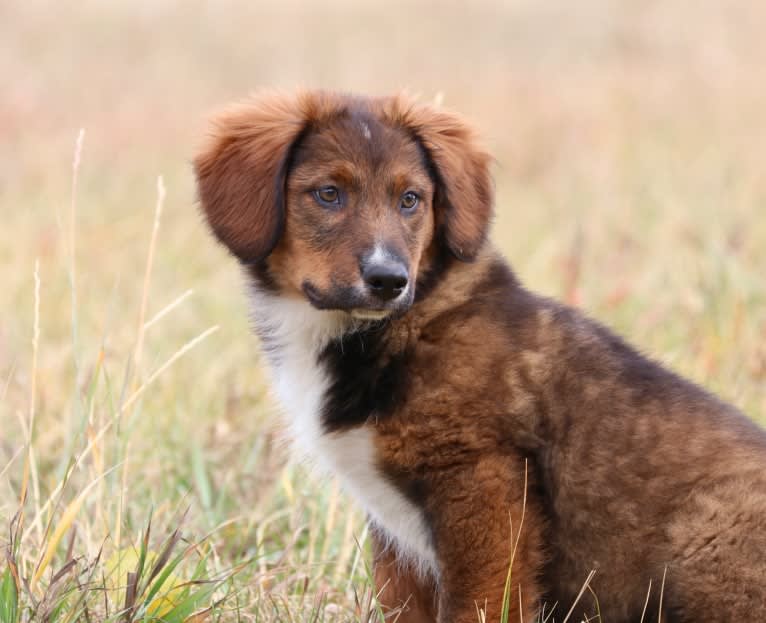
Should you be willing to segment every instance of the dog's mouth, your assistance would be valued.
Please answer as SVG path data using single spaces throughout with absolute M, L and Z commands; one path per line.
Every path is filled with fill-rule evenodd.
M 303 292 L 309 302 L 314 308 L 322 310 L 339 310 L 347 313 L 354 319 L 366 321 L 380 321 L 393 316 L 399 316 L 407 311 L 411 307 L 413 295 L 410 288 L 400 297 L 394 300 L 384 302 L 376 300 L 369 296 L 365 292 L 353 287 L 335 287 L 326 292 L 321 290 L 308 281 L 304 281 L 302 285 Z
M 393 312 L 393 310 L 375 310 L 360 308 L 351 309 L 349 313 L 353 318 L 368 321 L 380 321 L 390 316 Z

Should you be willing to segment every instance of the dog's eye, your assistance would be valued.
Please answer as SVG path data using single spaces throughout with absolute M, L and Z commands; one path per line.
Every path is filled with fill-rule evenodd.
M 314 197 L 321 205 L 334 207 L 340 205 L 340 195 L 338 189 L 333 186 L 327 186 L 316 190 L 313 193 Z
M 417 206 L 419 202 L 419 198 L 417 194 L 411 191 L 407 191 L 402 197 L 400 201 L 400 206 L 403 211 L 408 212 L 412 212 Z

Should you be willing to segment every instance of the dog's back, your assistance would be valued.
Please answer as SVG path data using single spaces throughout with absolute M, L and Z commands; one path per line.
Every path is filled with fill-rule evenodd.
M 543 349 L 535 353 L 551 367 L 539 385 L 541 422 L 535 463 L 548 524 L 546 538 L 550 554 L 543 583 L 550 588 L 549 600 L 570 605 L 582 587 L 582 580 L 592 568 L 597 571 L 590 584 L 605 621 L 639 621 L 649 595 L 649 613 L 656 613 L 661 594 L 666 621 L 722 621 L 744 619 L 748 612 L 766 612 L 766 583 L 756 578 L 766 579 L 766 433 L 735 409 L 641 355 L 608 330 L 571 310 L 510 288 L 507 299 L 533 297 L 538 319 L 528 321 L 526 329 L 509 331 L 509 341 L 518 340 L 518 335 L 536 331 Z M 506 366 L 521 378 L 530 374 L 523 351 Z M 595 612 L 587 595 L 585 612 Z

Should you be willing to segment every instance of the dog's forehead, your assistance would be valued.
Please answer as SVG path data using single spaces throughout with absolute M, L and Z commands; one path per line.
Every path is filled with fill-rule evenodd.
M 393 126 L 378 118 L 375 114 L 359 110 L 349 111 L 309 128 L 296 150 L 293 162 L 295 167 L 310 162 L 334 160 L 344 160 L 358 166 L 368 166 L 375 169 L 394 162 L 400 163 L 405 162 L 414 167 L 424 166 L 424 153 L 417 140 L 402 128 Z

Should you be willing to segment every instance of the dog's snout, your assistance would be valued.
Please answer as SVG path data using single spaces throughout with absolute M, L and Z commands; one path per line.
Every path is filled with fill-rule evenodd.
M 375 296 L 385 301 L 390 301 L 398 297 L 406 289 L 408 282 L 408 272 L 406 267 L 402 263 L 392 260 L 388 260 L 380 262 L 370 262 L 365 264 L 362 269 L 362 277 L 370 292 Z

